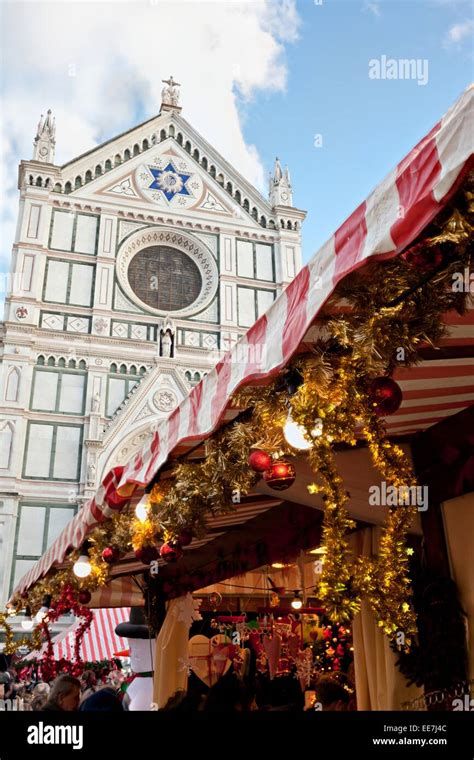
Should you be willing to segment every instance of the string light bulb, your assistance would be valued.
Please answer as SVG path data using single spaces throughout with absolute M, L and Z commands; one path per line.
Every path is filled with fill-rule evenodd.
M 307 450 L 312 447 L 312 443 L 309 439 L 304 428 L 293 420 L 290 412 L 283 428 L 283 434 L 288 444 L 293 448 L 300 450 Z
M 296 610 L 298 610 L 302 608 L 303 604 L 303 602 L 300 596 L 300 591 L 295 589 L 294 593 L 294 597 L 292 601 L 291 602 L 291 607 Z
M 45 595 L 43 599 L 42 605 L 35 616 L 36 623 L 40 623 L 47 617 L 51 603 L 51 595 Z
M 140 500 L 136 506 L 135 511 L 135 515 L 138 520 L 143 523 L 147 520 L 148 516 L 148 494 L 145 494 Z
M 92 570 L 92 567 L 89 558 L 87 554 L 82 553 L 75 562 L 73 566 L 73 571 L 77 578 L 85 578 L 89 576 Z

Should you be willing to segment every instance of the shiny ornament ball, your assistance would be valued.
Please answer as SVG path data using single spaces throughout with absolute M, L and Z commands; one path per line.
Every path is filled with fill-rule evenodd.
M 260 449 L 256 449 L 251 451 L 248 460 L 248 465 L 253 471 L 261 473 L 264 472 L 270 468 L 272 463 L 272 459 L 268 453 Z
M 168 563 L 172 563 L 177 561 L 183 556 L 183 552 L 182 548 L 180 544 L 176 542 L 172 543 L 165 543 L 161 546 L 160 551 L 160 557 Z
M 273 489 L 278 491 L 287 489 L 294 483 L 296 476 L 296 472 L 294 467 L 291 463 L 281 460 L 280 460 L 273 463 L 269 469 L 264 472 L 264 481 Z
M 403 394 L 399 385 L 391 377 L 378 377 L 371 382 L 369 386 L 368 393 L 369 399 L 378 416 L 390 415 L 398 410 L 402 402 Z
M 135 551 L 135 557 L 145 565 L 149 565 L 150 563 L 158 558 L 158 549 L 154 546 L 143 546 Z
M 84 590 L 79 592 L 78 596 L 78 600 L 81 605 L 85 605 L 88 604 L 91 600 L 91 594 L 88 590 Z
M 118 550 L 114 547 L 106 547 L 102 552 L 102 557 L 103 561 L 109 564 L 116 562 L 119 557 Z

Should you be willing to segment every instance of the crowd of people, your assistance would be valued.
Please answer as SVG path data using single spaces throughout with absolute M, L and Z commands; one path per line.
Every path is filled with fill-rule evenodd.
M 341 711 L 354 709 L 351 694 L 340 680 L 330 675 L 323 675 L 318 681 L 315 694 L 318 706 L 305 704 L 304 696 L 295 677 L 284 676 L 271 680 L 267 679 L 249 682 L 241 679 L 230 671 L 208 690 L 202 690 L 192 678 L 186 691 L 178 691 L 169 700 L 161 712 L 189 714 L 197 712 L 210 713 L 233 713 L 255 711 L 270 711 L 299 712 L 310 709 L 336 710 Z M 121 712 L 129 709 L 125 686 L 126 682 L 120 671 L 112 671 L 105 680 L 98 680 L 93 671 L 87 671 L 79 678 L 66 674 L 61 674 L 51 684 L 41 681 L 30 684 L 15 681 L 10 672 L 2 674 L 0 689 L 0 708 L 11 709 L 48 712 L 102 711 L 111 712 Z M 10 700 L 10 705 L 17 703 L 15 707 L 5 707 L 5 700 Z
M 39 711 L 114 710 L 126 709 L 123 688 L 126 681 L 124 674 L 119 670 L 112 670 L 100 677 L 92 670 L 85 670 L 80 678 L 64 673 L 57 677 L 51 684 L 36 677 L 35 671 L 21 676 L 13 667 L 0 672 L 0 710 Z

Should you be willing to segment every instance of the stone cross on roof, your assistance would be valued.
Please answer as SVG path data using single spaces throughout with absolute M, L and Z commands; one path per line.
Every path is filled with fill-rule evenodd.
M 166 86 L 162 90 L 161 96 L 162 98 L 162 105 L 172 106 L 179 107 L 179 103 L 180 93 L 179 88 L 181 85 L 173 79 L 173 76 L 170 76 L 168 80 L 161 80 Z

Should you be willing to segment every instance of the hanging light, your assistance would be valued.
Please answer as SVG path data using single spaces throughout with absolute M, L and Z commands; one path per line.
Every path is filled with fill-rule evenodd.
M 23 630 L 27 631 L 31 631 L 34 625 L 34 622 L 31 616 L 31 612 L 29 607 L 27 607 L 25 611 L 24 617 L 22 621 L 21 622 L 21 626 Z
M 48 615 L 51 603 L 51 595 L 45 595 L 43 598 L 42 606 L 35 615 L 35 619 L 37 623 L 41 623 Z
M 283 428 L 283 433 L 286 440 L 289 445 L 296 449 L 303 450 L 307 450 L 311 448 L 313 444 L 312 438 L 316 438 L 321 436 L 323 432 L 322 425 L 322 421 L 319 417 L 315 422 L 315 425 L 311 431 L 311 439 L 308 435 L 304 427 L 295 422 L 292 418 L 290 410 L 287 419 Z
M 298 610 L 302 608 L 303 602 L 300 596 L 300 591 L 295 589 L 294 593 L 294 597 L 292 601 L 291 600 L 291 605 L 293 609 Z
M 283 428 L 283 433 L 286 440 L 289 445 L 296 449 L 303 450 L 311 449 L 312 443 L 308 438 L 305 429 L 294 421 L 291 416 L 291 412 L 290 412 Z
M 89 542 L 86 541 L 81 548 L 80 555 L 76 561 L 73 566 L 73 571 L 76 576 L 80 578 L 85 578 L 90 575 L 92 568 L 88 554 Z
M 84 578 L 90 575 L 92 569 L 88 555 L 81 554 L 73 566 L 73 571 L 76 576 L 80 578 Z
M 145 494 L 140 500 L 136 506 L 135 511 L 135 515 L 139 521 L 143 523 L 147 520 L 148 516 L 148 494 Z

